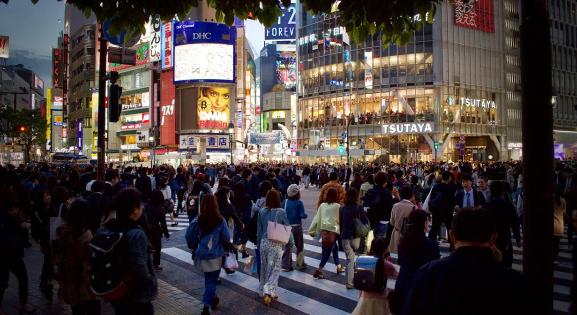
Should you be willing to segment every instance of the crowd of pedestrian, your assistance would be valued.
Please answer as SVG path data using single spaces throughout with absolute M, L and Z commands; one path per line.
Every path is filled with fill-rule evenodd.
M 272 305 L 279 298 L 278 281 L 280 272 L 302 272 L 314 267 L 313 279 L 323 282 L 325 266 L 332 255 L 337 274 L 344 273 L 346 289 L 362 289 L 355 314 L 441 314 L 488 313 L 523 313 L 525 288 L 523 276 L 512 270 L 514 245 L 521 246 L 521 225 L 523 213 L 523 176 L 520 162 L 483 164 L 455 163 L 377 164 L 373 163 L 304 165 L 263 163 L 248 165 L 200 165 L 115 168 L 109 165 L 103 181 L 97 180 L 93 167 L 59 166 L 44 164 L 0 168 L 0 249 L 6 256 L 0 260 L 0 303 L 7 287 L 9 272 L 18 278 L 20 314 L 34 313 L 34 307 L 28 304 L 28 276 L 23 257 L 25 248 L 37 243 L 44 257 L 40 281 L 41 292 L 48 301 L 53 300 L 55 294 L 70 306 L 73 314 L 100 314 L 102 303 L 110 303 L 117 314 L 154 314 L 153 301 L 157 294 L 156 273 L 163 271 L 161 260 L 162 238 L 170 238 L 168 225 L 177 226 L 177 216 L 186 216 L 190 224 L 185 234 L 196 268 L 204 275 L 203 315 L 219 307 L 220 299 L 216 291 L 221 269 L 233 274 L 240 267 L 237 260 L 241 256 L 260 278 L 259 293 L 265 305 Z M 577 178 L 571 165 L 558 164 L 552 177 L 556 185 L 553 241 L 556 261 L 567 222 L 567 239 L 572 240 L 577 214 Z M 355 279 L 355 261 L 361 257 L 373 257 L 375 263 L 375 289 L 363 289 Z M 304 258 L 304 233 L 320 241 L 322 252 L 319 266 L 308 266 Z M 310 226 L 302 226 L 307 214 L 301 198 L 301 191 L 318 187 L 319 195 Z M 451 255 L 441 260 L 439 246 L 443 241 L 450 247 Z M 386 289 L 389 278 L 396 278 L 395 290 Z M 339 251 L 344 251 L 346 259 L 339 259 Z M 393 266 L 394 258 L 400 268 Z

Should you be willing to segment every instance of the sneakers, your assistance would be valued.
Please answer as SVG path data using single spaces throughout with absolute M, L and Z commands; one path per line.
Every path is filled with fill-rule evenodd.
M 313 278 L 318 279 L 324 279 L 324 277 L 321 270 L 318 269 L 314 272 L 313 277 Z
M 346 287 L 347 291 L 348 290 L 354 289 L 354 285 L 351 284 L 347 284 Z
M 337 274 L 339 274 L 344 273 L 346 269 L 345 268 L 345 267 L 339 264 L 336 269 Z
M 298 266 L 295 268 L 299 271 L 303 271 L 306 270 L 308 266 L 305 264 L 306 265 Z
M 270 295 L 266 294 L 265 296 L 264 294 L 263 303 L 267 306 L 268 306 L 273 302 L 273 298 Z
M 178 222 L 174 222 L 176 223 L 171 224 L 171 227 L 175 227 L 178 226 Z

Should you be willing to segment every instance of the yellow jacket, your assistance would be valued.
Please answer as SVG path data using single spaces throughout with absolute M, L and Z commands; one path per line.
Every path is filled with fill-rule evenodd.
M 340 235 L 339 218 L 340 204 L 336 203 L 322 203 L 319 208 L 313 219 L 309 228 L 309 233 L 312 237 L 316 237 L 320 236 L 320 231 L 323 230 L 334 232 Z

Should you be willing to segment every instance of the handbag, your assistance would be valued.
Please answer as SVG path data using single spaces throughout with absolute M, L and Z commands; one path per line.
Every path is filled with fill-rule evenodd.
M 360 218 L 361 217 L 356 217 L 353 222 L 354 222 L 354 233 L 356 238 L 365 238 L 371 230 L 371 228 L 369 224 L 364 224 Z
M 225 255 L 224 268 L 230 270 L 237 270 L 239 266 L 234 253 L 228 252 Z
M 250 274 L 254 273 L 252 272 L 253 268 L 254 260 L 255 259 L 253 256 L 249 256 L 246 261 L 244 265 L 244 267 L 243 272 L 250 275 Z
M 56 217 L 50 217 L 49 227 L 50 229 L 49 240 L 55 240 L 57 237 L 57 230 L 63 223 L 62 212 L 64 204 L 63 202 L 59 207 L 59 209 L 58 213 Z
M 321 245 L 323 249 L 325 249 L 333 246 L 336 240 L 336 238 L 337 234 L 335 232 L 325 231 L 327 230 L 322 230 L 321 233 Z
M 278 220 L 278 210 L 276 213 L 274 222 L 269 220 L 267 223 L 267 237 L 270 241 L 280 243 L 285 246 L 289 241 L 292 230 L 292 226 L 288 225 L 284 225 L 277 222 Z

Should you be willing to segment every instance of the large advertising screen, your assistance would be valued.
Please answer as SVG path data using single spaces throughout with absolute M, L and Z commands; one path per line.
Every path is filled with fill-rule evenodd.
M 484 32 L 493 33 L 495 28 L 494 19 L 494 7 L 493 0 L 473 0 L 466 2 L 459 0 L 454 1 L 454 12 L 455 24 L 459 26 L 473 29 Z
M 210 82 L 235 83 L 235 51 L 236 29 L 223 24 L 204 22 L 183 21 L 185 22 L 174 22 L 174 80 L 175 84 L 183 83 L 206 82 Z
M 230 88 L 217 86 L 205 86 L 195 88 L 195 97 L 193 101 L 197 111 L 193 111 L 193 120 L 197 122 L 197 129 L 227 129 L 230 121 L 230 105 L 231 93 Z
M 277 83 L 283 85 L 286 90 L 296 91 L 296 74 L 297 70 L 296 65 L 296 51 L 276 51 L 276 62 L 275 66 L 276 70 L 276 77 Z

